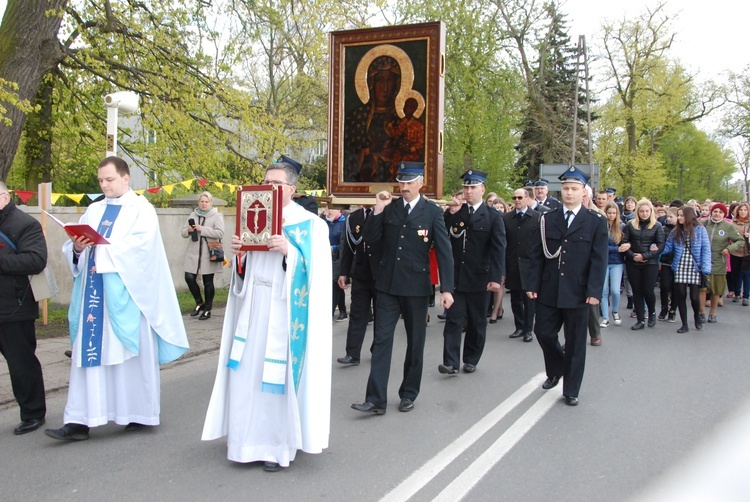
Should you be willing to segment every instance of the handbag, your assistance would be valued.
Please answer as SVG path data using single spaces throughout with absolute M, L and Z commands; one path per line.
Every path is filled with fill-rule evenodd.
M 692 251 L 690 242 L 686 242 L 686 246 L 692 257 L 697 270 L 700 274 L 701 283 L 700 284 L 700 288 L 704 289 L 708 289 L 710 286 L 708 275 L 703 273 Z
M 41 273 L 33 275 L 29 275 L 29 283 L 35 300 L 38 301 L 48 299 L 55 295 L 59 290 L 54 273 L 50 267 L 47 265 Z M 0 236 L 10 245 L 13 250 L 17 252 L 17 246 L 9 239 L 7 235 L 0 231 Z
M 223 246 L 221 241 L 207 241 L 207 244 L 209 252 L 209 260 L 223 263 L 224 259 L 224 253 Z

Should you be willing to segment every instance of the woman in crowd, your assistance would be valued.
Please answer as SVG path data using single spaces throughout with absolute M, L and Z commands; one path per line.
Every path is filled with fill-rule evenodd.
M 717 202 L 710 209 L 710 217 L 701 223 L 706 227 L 711 247 L 711 255 L 712 269 L 709 278 L 709 289 L 701 295 L 710 295 L 710 310 L 708 314 L 708 323 L 717 323 L 716 309 L 720 304 L 721 295 L 725 293 L 727 285 L 726 276 L 728 264 L 728 255 L 733 252 L 737 252 L 743 249 L 745 245 L 744 237 L 739 233 L 733 224 L 725 219 L 728 214 L 728 209 L 723 203 Z M 703 296 L 702 301 L 705 306 L 706 296 Z
M 628 196 L 625 200 L 623 204 L 623 210 L 621 216 L 622 222 L 626 224 L 633 220 L 636 216 L 635 209 L 637 204 L 637 200 L 632 196 Z
M 644 198 L 637 203 L 635 210 L 636 216 L 625 227 L 623 234 L 623 240 L 619 250 L 627 253 L 626 268 L 628 276 L 633 292 L 637 321 L 630 329 L 635 330 L 645 329 L 644 299 L 648 310 L 648 326 L 652 327 L 656 325 L 655 302 L 655 286 L 658 273 L 658 258 L 664 247 L 665 239 L 663 228 L 656 220 L 654 211 L 650 201 Z
M 732 271 L 732 277 L 733 281 L 730 285 L 730 292 L 733 292 L 733 302 L 739 302 L 741 297 L 743 306 L 748 306 L 750 302 L 749 298 L 750 294 L 750 271 L 744 270 L 742 265 L 744 260 L 750 255 L 750 250 L 746 244 L 741 250 L 731 252 L 730 259 L 730 267 Z M 740 235 L 744 237 L 750 230 L 750 203 L 746 202 L 740 202 L 735 208 L 733 213 L 733 223 Z
M 608 268 L 605 278 L 603 294 L 601 304 L 601 308 L 603 320 L 599 326 L 604 327 L 609 327 L 609 299 L 611 295 L 612 318 L 615 325 L 621 325 L 621 319 L 618 312 L 620 300 L 620 286 L 622 279 L 625 263 L 623 255 L 618 251 L 623 238 L 622 225 L 620 218 L 619 206 L 613 202 L 609 202 L 605 207 L 605 212 L 607 220 L 609 233 L 608 242 L 609 253 L 608 254 Z
M 707 231 L 698 221 L 695 210 L 689 206 L 685 206 L 677 210 L 677 223 L 667 239 L 664 250 L 664 254 L 671 254 L 673 259 L 671 267 L 674 275 L 674 284 L 675 298 L 682 325 L 676 332 L 684 333 L 689 331 L 687 313 L 686 298 L 689 291 L 695 326 L 697 330 L 702 330 L 702 319 L 700 315 L 700 295 L 701 273 L 709 274 L 711 270 L 711 250 Z
M 205 320 L 210 319 L 213 299 L 215 294 L 214 280 L 214 274 L 222 271 L 223 261 L 210 261 L 209 242 L 220 242 L 224 234 L 224 226 L 223 215 L 213 208 L 213 196 L 206 191 L 200 194 L 198 201 L 198 207 L 189 215 L 188 224 L 182 227 L 181 234 L 184 239 L 190 237 L 184 263 L 185 280 L 191 293 L 195 300 L 196 306 L 190 316 L 200 316 L 198 320 Z M 198 274 L 201 274 L 204 288 L 205 299 L 202 295 L 197 280 Z

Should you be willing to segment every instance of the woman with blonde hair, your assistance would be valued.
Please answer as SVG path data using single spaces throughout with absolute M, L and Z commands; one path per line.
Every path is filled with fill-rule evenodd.
M 224 234 L 224 226 L 223 215 L 213 208 L 213 196 L 206 190 L 198 197 L 198 207 L 192 212 L 188 218 L 187 224 L 182 227 L 181 234 L 183 238 L 189 238 L 184 264 L 185 281 L 197 304 L 190 316 L 199 316 L 199 320 L 205 320 L 210 319 L 213 299 L 215 294 L 214 274 L 223 271 L 223 261 L 211 261 L 209 249 L 209 243 L 220 242 Z M 197 281 L 198 275 L 201 275 L 204 288 L 204 295 L 201 294 L 201 290 Z
M 655 302 L 655 286 L 658 274 L 658 258 L 665 245 L 665 237 L 662 225 L 656 221 L 654 208 L 648 199 L 643 198 L 635 205 L 635 217 L 624 227 L 622 243 L 618 251 L 626 253 L 626 270 L 632 288 L 637 320 L 636 324 L 631 327 L 632 331 L 644 329 L 646 314 L 644 310 L 644 301 L 648 311 L 648 327 L 654 327 L 656 323 Z

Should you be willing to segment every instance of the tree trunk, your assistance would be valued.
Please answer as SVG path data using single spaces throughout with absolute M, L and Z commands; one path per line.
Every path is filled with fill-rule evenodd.
M 67 0 L 8 0 L 0 31 L 0 78 L 19 84 L 18 95 L 20 99 L 32 100 L 36 96 L 45 73 L 56 66 L 63 59 L 64 54 L 57 38 Z M 26 116 L 16 108 L 3 103 L 8 108 L 7 117 L 13 122 L 9 127 L 0 123 L 0 181 L 6 179 L 19 145 L 19 141 L 26 122 Z

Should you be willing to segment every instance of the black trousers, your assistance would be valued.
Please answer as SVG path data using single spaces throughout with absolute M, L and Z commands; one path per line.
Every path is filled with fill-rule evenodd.
M 197 275 L 185 271 L 185 281 L 197 305 L 203 304 L 205 310 L 210 311 L 212 308 L 212 303 L 215 295 L 214 274 L 203 274 L 202 277 L 205 293 L 205 302 L 201 294 L 201 289 L 197 282 Z
M 41 364 L 35 354 L 36 347 L 35 320 L 26 321 L 6 322 L 0 323 L 0 352 L 5 357 L 8 367 L 14 396 L 19 405 L 21 420 L 43 418 L 46 414 L 45 389 Z
M 658 271 L 658 264 L 637 265 L 632 262 L 627 262 L 626 267 L 628 276 L 633 292 L 634 307 L 636 311 L 638 321 L 642 323 L 645 319 L 644 304 L 644 299 L 649 315 L 655 312 L 655 305 L 656 301 L 655 288 Z
M 511 307 L 514 317 L 515 329 L 524 331 L 525 332 L 532 332 L 535 313 L 535 301 L 529 298 L 523 290 L 511 290 Z
M 674 272 L 670 266 L 672 265 L 662 264 L 659 281 L 660 281 L 660 301 L 662 310 L 674 312 L 676 309 L 677 302 L 674 290 Z
M 394 332 L 399 318 L 403 314 L 407 345 L 403 368 L 403 380 L 399 389 L 399 397 L 415 400 L 420 391 L 426 330 L 426 320 L 429 296 L 412 297 L 396 296 L 378 290 L 376 302 L 376 314 L 371 368 L 366 391 L 366 400 L 379 407 L 385 408 L 387 404 L 387 392 L 393 346 Z
M 553 307 L 537 302 L 536 311 L 535 333 L 544 355 L 546 373 L 548 377 L 563 376 L 563 395 L 571 397 L 578 397 L 584 373 L 587 336 L 587 325 L 591 309 L 589 304 L 583 307 L 570 309 Z M 560 345 L 558 332 L 562 327 L 564 331 L 565 349 Z
M 477 365 L 482 355 L 485 343 L 487 322 L 485 302 L 488 294 L 484 291 L 478 292 L 463 292 L 455 291 L 454 296 L 454 302 L 447 312 L 443 335 L 444 339 L 443 364 L 457 368 L 461 359 L 461 337 L 464 326 L 466 326 L 466 333 L 464 341 L 463 362 L 469 364 Z
M 358 360 L 361 358 L 361 350 L 369 321 L 372 305 L 377 296 L 373 281 L 352 279 L 351 290 L 349 321 L 346 344 L 346 354 Z M 377 309 L 374 309 L 374 316 L 377 317 Z
M 344 290 L 339 287 L 337 280 L 333 280 L 332 287 L 332 315 L 334 314 L 337 306 L 338 306 L 340 314 L 346 314 L 347 312 L 345 301 L 345 294 Z

